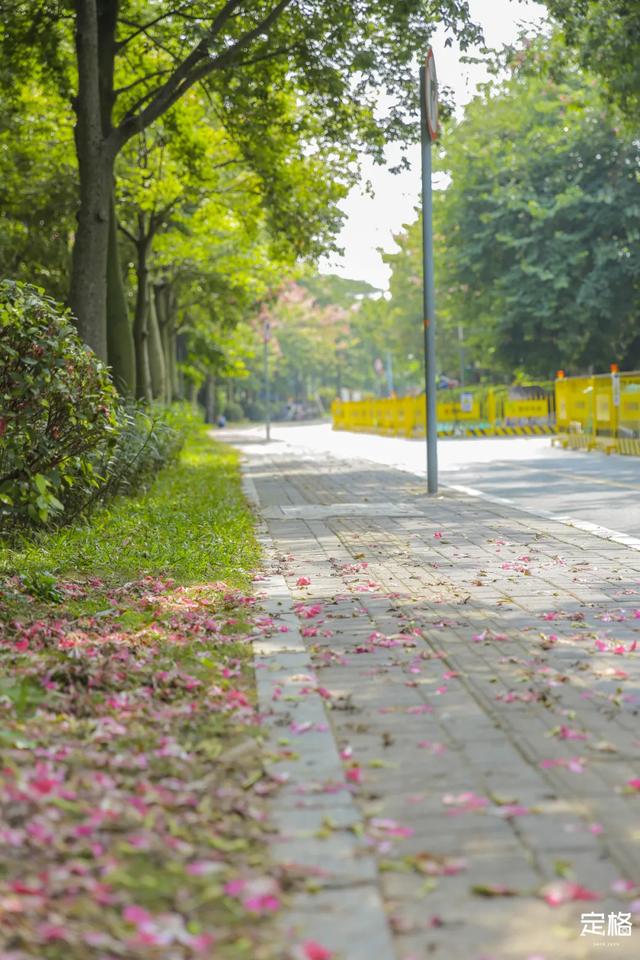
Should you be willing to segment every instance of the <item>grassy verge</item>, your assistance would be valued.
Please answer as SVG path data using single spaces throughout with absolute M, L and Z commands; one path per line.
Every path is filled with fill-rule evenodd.
M 183 451 L 177 468 L 163 471 L 148 495 L 137 498 L 121 498 L 94 517 L 90 525 L 78 524 L 35 539 L 26 539 L 13 549 L 0 549 L 0 575 L 20 574 L 30 576 L 49 571 L 57 576 L 106 576 L 112 584 L 144 575 L 173 577 L 184 584 L 220 578 L 235 586 L 246 587 L 251 569 L 257 561 L 256 545 L 252 535 L 252 521 L 242 496 L 238 480 L 237 454 L 225 445 L 212 443 L 204 427 L 192 433 Z
M 263 864 L 263 798 L 276 786 L 264 775 L 260 761 L 251 666 L 252 597 L 245 595 L 258 554 L 250 513 L 241 494 L 236 453 L 223 445 L 215 445 L 201 429 L 190 438 L 178 464 L 162 473 L 147 495 L 119 500 L 86 523 L 0 549 L 0 743 L 3 773 L 0 789 L 0 939 L 15 959 L 96 960 L 209 957 L 259 960 L 272 956 L 263 920 L 278 906 L 278 886 Z

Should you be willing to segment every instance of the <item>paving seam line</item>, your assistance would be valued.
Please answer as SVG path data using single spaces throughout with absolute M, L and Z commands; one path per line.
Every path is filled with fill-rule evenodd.
M 288 631 L 254 643 L 254 661 L 258 702 L 269 751 L 289 732 L 290 721 L 312 726 L 312 730 L 297 737 L 291 745 L 298 757 L 291 763 L 265 761 L 265 768 L 275 775 L 287 774 L 287 781 L 275 796 L 270 815 L 281 837 L 270 846 L 271 858 L 281 866 L 294 864 L 311 872 L 326 869 L 330 875 L 325 890 L 298 893 L 279 919 L 285 942 L 291 943 L 292 935 L 300 940 L 315 939 L 334 950 L 342 960 L 371 960 L 371 946 L 375 944 L 375 960 L 397 960 L 380 890 L 376 863 L 360 838 L 365 826 L 345 779 L 343 767 L 322 697 L 314 692 L 293 701 L 287 699 L 287 687 L 294 694 L 300 689 L 304 675 L 314 676 L 314 669 L 300 629 L 291 593 L 282 574 L 269 572 L 259 585 L 266 597 L 261 606 L 288 627 Z M 256 535 L 269 569 L 276 560 L 276 548 L 262 515 L 263 508 L 253 479 L 242 469 L 243 492 L 258 514 Z M 307 806 L 304 793 L 310 782 L 330 782 L 340 785 L 339 793 L 315 793 Z M 331 840 L 315 835 L 327 818 L 345 827 L 334 831 Z
M 500 721 L 493 705 L 482 691 L 473 683 L 463 683 L 469 694 L 483 711 L 504 734 L 526 763 L 535 764 L 537 758 L 524 749 L 522 745 L 512 738 L 509 733 L 508 725 Z M 610 852 L 626 872 L 633 872 L 633 868 L 629 866 L 628 851 L 624 848 L 613 844 Z M 284 507 L 279 511 L 282 517 L 292 516 L 306 519 L 304 506 L 297 505 L 293 507 Z M 493 499 L 498 505 L 521 510 L 531 515 L 536 515 L 535 511 L 518 507 L 504 498 L 491 498 L 488 494 L 486 499 Z M 372 515 L 374 511 L 368 508 L 380 507 L 380 504 L 366 504 L 367 509 L 362 516 L 358 511 L 358 520 L 366 520 L 366 514 Z M 557 790 L 560 785 L 550 771 L 545 771 L 546 775 L 544 778 Z M 455 653 L 449 651 L 447 659 L 460 669 Z M 467 499 L 475 498 L 468 488 L 457 488 Z M 630 538 L 620 535 L 620 542 L 626 546 Z M 548 513 L 545 518 L 554 521 L 560 519 L 555 515 Z M 333 509 L 325 507 L 322 511 L 333 516 Z M 340 507 L 346 507 L 353 506 L 353 504 L 339 504 Z M 404 511 L 397 511 L 397 516 L 404 516 Z M 270 511 L 267 508 L 267 513 L 272 512 L 275 518 L 275 508 Z M 449 581 L 451 587 L 456 588 L 455 582 Z M 363 597 L 362 604 L 366 607 L 366 601 Z M 595 527 L 595 525 L 590 525 L 585 523 L 586 527 Z M 343 543 L 344 547 L 349 551 L 348 545 Z M 431 642 L 427 640 L 427 646 L 432 646 Z M 575 794 L 575 799 L 579 799 L 579 794 Z M 605 528 L 597 528 L 606 532 Z M 339 533 L 335 534 L 341 539 Z
M 542 758 L 514 735 L 507 717 L 503 718 L 493 702 L 486 693 L 473 679 L 467 665 L 459 659 L 456 648 L 450 649 L 440 636 L 433 638 L 433 631 L 428 631 L 428 635 L 423 636 L 422 641 L 426 647 L 436 653 L 444 651 L 442 662 L 446 664 L 458 674 L 458 681 L 466 690 L 468 695 L 504 736 L 506 740 L 519 755 L 525 764 L 532 767 L 542 782 L 546 782 L 559 797 L 568 792 L 576 803 L 581 803 L 584 799 L 581 793 L 567 784 L 550 769 L 540 770 L 537 765 Z M 637 860 L 632 849 L 613 840 L 608 840 L 607 845 L 610 857 L 629 878 L 635 875 L 637 868 Z M 372 628 L 376 629 L 375 614 L 369 607 L 369 597 L 364 595 L 359 599 L 371 620 Z M 465 612 L 470 621 L 469 632 L 480 629 L 480 625 L 473 626 L 473 607 Z M 443 717 L 443 728 L 452 740 L 459 740 L 458 735 L 450 730 Z M 463 640 L 463 632 L 455 628 L 452 632 L 458 640 Z M 614 831 L 607 829 L 607 836 L 614 835 Z M 391 591 L 394 586 L 388 582 L 387 586 Z M 605 815 L 601 814 L 599 819 L 606 820 Z M 455 584 L 449 580 L 450 585 L 455 589 Z M 464 741 L 459 741 L 461 745 L 464 749 Z M 348 545 L 342 541 L 348 551 Z
M 444 483 L 443 488 L 475 499 L 481 499 L 494 504 L 511 508 L 539 518 L 553 521 L 591 534 L 601 539 L 610 541 L 640 552 L 640 539 L 631 536 L 593 523 L 568 516 L 551 512 L 540 508 L 536 510 L 519 504 L 509 499 L 496 496 L 471 487 Z
M 512 500 L 487 493 L 476 488 L 462 485 L 442 483 L 440 488 L 444 491 L 452 491 L 473 499 L 481 499 L 494 504 L 516 510 L 541 519 L 554 521 L 590 534 L 602 539 L 607 540 L 640 552 L 640 539 L 590 522 L 545 510 L 541 508 L 535 509 L 521 505 Z M 396 470 L 416 476 L 414 471 L 397 464 L 381 464 L 376 461 L 364 461 L 379 468 Z M 339 463 L 339 459 L 327 454 L 329 458 Z M 313 453 L 312 449 L 305 452 L 307 456 Z

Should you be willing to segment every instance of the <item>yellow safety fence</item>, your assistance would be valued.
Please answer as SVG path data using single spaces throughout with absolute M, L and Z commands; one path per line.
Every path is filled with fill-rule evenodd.
M 554 442 L 568 448 L 589 450 L 599 449 L 609 453 L 615 452 L 628 455 L 640 455 L 640 372 L 619 373 L 615 369 L 612 373 L 587 377 L 560 377 L 555 383 L 557 435 Z
M 560 377 L 553 383 L 530 384 L 525 387 L 479 387 L 463 391 L 441 391 L 437 405 L 438 429 L 439 436 L 520 436 L 555 435 L 552 442 L 571 448 L 612 452 L 640 456 L 640 373 L 614 373 L 587 377 Z M 419 397 L 333 401 L 332 412 L 334 429 L 406 437 L 424 437 L 426 432 L 425 397 Z
M 526 389 L 502 387 L 476 388 L 466 391 L 442 392 L 437 404 L 438 432 L 440 436 L 486 436 L 541 435 L 554 433 L 554 404 L 551 384 L 529 385 Z M 356 401 L 333 401 L 332 412 L 334 429 L 410 437 L 423 437 L 426 433 L 426 416 L 425 399 L 423 395 L 415 397 L 372 399 Z

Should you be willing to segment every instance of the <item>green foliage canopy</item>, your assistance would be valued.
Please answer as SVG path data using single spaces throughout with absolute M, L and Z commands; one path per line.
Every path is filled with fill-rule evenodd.
M 636 0 L 546 0 L 547 7 L 563 28 L 566 41 L 577 53 L 583 66 L 598 76 L 607 96 L 619 106 L 633 120 L 637 121 L 640 116 L 640 6 Z
M 73 116 L 70 107 L 55 89 L 49 89 L 34 78 L 15 87 L 12 98 L 3 99 L 0 108 L 0 276 L 34 283 L 43 287 L 55 298 L 64 299 L 68 291 L 70 247 L 75 227 L 75 212 L 77 204 L 77 180 L 73 142 Z
M 215 5 L 198 0 L 82 0 L 0 0 L 0 47 L 10 66 L 0 74 L 4 87 L 36 70 L 43 78 L 55 77 L 61 90 L 75 89 L 76 139 L 80 181 L 80 202 L 71 284 L 71 301 L 83 335 L 101 357 L 107 354 L 107 292 L 105 277 L 114 160 L 129 141 L 158 121 L 197 84 L 203 84 L 222 122 L 251 168 L 263 177 L 268 207 L 280 216 L 299 255 L 316 254 L 337 220 L 330 204 L 326 221 L 316 221 L 320 232 L 306 229 L 305 207 L 292 198 L 282 175 L 278 144 L 291 135 L 302 148 L 296 159 L 289 150 L 286 161 L 300 181 L 310 155 L 319 159 L 308 187 L 310 198 L 328 167 L 346 183 L 353 179 L 358 148 L 366 148 L 380 161 L 385 143 L 415 138 L 416 89 L 413 62 L 417 51 L 426 49 L 435 24 L 442 24 L 466 46 L 479 38 L 479 31 L 470 21 L 467 0 L 406 0 L 343 0 L 315 3 L 304 0 L 228 0 Z M 389 108 L 382 112 L 376 110 L 382 92 L 388 96 Z M 70 39 L 75 31 L 75 53 Z
M 597 82 L 566 59 L 560 67 L 556 41 L 538 40 L 508 65 L 510 76 L 489 86 L 468 107 L 463 121 L 445 137 L 442 165 L 452 180 L 438 209 L 437 233 L 444 242 L 440 287 L 446 289 L 452 314 L 471 328 L 484 361 L 511 373 L 520 367 L 537 376 L 549 376 L 559 367 L 583 369 L 592 365 L 605 370 L 613 359 L 627 365 L 640 362 L 640 343 L 636 335 L 640 297 L 640 154 L 637 141 L 626 134 L 597 93 Z
M 518 373 L 547 378 L 560 367 L 577 372 L 591 368 L 605 371 L 613 360 L 628 369 L 640 367 L 640 152 L 637 140 L 599 91 L 599 81 L 576 64 L 557 37 L 529 40 L 524 48 L 501 55 L 495 65 L 495 77 L 467 107 L 461 122 L 447 126 L 440 147 L 439 170 L 449 178 L 447 189 L 435 192 L 434 209 L 439 361 L 446 374 L 457 376 L 459 360 L 457 345 L 458 325 L 463 325 L 467 357 L 479 373 L 509 379 Z M 384 305 L 381 324 L 396 331 L 399 363 L 413 342 L 418 350 L 422 306 L 421 225 L 419 219 L 396 236 L 399 251 L 386 257 L 392 268 L 390 300 Z

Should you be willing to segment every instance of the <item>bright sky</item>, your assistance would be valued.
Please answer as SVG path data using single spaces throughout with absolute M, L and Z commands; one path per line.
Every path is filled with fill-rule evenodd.
M 342 205 L 348 217 L 339 238 L 339 245 L 344 248 L 344 257 L 325 260 L 320 265 L 321 273 L 334 272 L 346 277 L 365 280 L 380 288 L 387 288 L 389 271 L 377 249 L 396 250 L 392 237 L 404 224 L 413 220 L 420 190 L 420 149 L 417 144 L 405 151 L 411 163 L 410 170 L 393 176 L 383 167 L 377 167 L 367 158 L 363 164 L 363 182 L 370 180 L 374 190 L 374 198 L 364 194 L 361 188 L 354 188 Z M 528 0 L 470 0 L 471 18 L 482 25 L 487 45 L 496 48 L 515 40 L 521 25 L 535 23 L 546 15 L 545 6 Z M 445 47 L 446 32 L 439 29 L 432 39 L 439 81 L 453 89 L 458 110 L 473 97 L 477 84 L 486 80 L 487 74 L 481 65 L 460 63 L 460 52 L 457 46 Z M 397 163 L 402 150 L 395 148 L 388 151 L 390 167 Z

